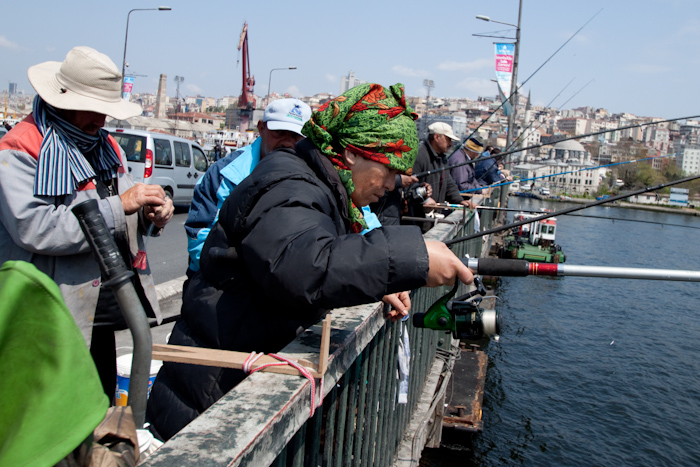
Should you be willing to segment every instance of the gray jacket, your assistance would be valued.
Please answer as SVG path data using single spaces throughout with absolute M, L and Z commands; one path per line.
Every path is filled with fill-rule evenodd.
M 60 197 L 35 196 L 33 190 L 37 161 L 30 153 L 38 154 L 36 128 L 33 124 L 26 121 L 19 124 L 0 141 L 0 264 L 10 260 L 20 260 L 32 263 L 57 283 L 66 303 L 89 346 L 92 326 L 101 283 L 101 274 L 97 263 L 92 256 L 88 243 L 71 208 L 86 200 L 97 199 L 100 211 L 110 231 L 115 237 L 127 240 L 131 254 L 135 257 L 139 249 L 144 250 L 142 235 L 145 231 L 146 221 L 140 214 L 125 215 L 119 196 L 111 196 L 100 200 L 96 189 L 87 189 Z M 143 270 L 137 270 L 140 284 L 156 318 L 160 321 L 160 312 L 149 265 Z M 122 194 L 135 184 L 127 171 L 121 170 L 118 176 L 118 193 Z M 120 149 L 121 161 L 126 161 L 125 153 Z M 124 258 L 129 264 L 134 258 Z

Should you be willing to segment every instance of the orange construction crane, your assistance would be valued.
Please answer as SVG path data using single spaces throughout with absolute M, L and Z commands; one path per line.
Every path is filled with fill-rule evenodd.
M 242 92 L 239 98 L 238 103 L 239 109 L 252 110 L 256 107 L 256 100 L 254 94 L 254 87 L 255 81 L 254 76 L 251 76 L 250 71 L 248 44 L 248 37 L 247 30 L 248 26 L 246 22 L 244 22 L 243 29 L 240 38 L 238 49 L 239 53 L 242 49 L 243 68 L 242 66 Z

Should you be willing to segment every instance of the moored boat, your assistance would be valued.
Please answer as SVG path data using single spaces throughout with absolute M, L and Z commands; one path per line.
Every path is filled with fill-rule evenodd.
M 520 226 L 512 230 L 509 235 L 505 236 L 499 255 L 503 258 L 523 259 L 533 262 L 558 263 L 565 263 L 566 257 L 561 248 L 556 242 L 556 218 L 552 217 Z M 513 221 L 517 222 L 537 217 L 539 214 L 520 212 L 515 214 Z

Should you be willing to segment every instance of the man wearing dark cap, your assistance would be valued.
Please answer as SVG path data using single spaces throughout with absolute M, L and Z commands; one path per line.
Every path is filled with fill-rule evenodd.
M 482 186 L 476 178 L 474 164 L 465 164 L 451 169 L 451 174 L 460 192 L 473 189 Z M 449 160 L 450 165 L 457 165 L 476 158 L 484 151 L 484 145 L 477 137 L 471 136 L 462 147 L 453 153 Z

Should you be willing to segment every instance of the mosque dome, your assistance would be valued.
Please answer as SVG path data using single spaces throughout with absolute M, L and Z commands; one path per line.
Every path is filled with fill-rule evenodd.
M 554 145 L 555 150 L 564 150 L 580 152 L 586 152 L 585 148 L 577 141 L 573 140 L 569 140 L 565 141 L 559 142 Z

